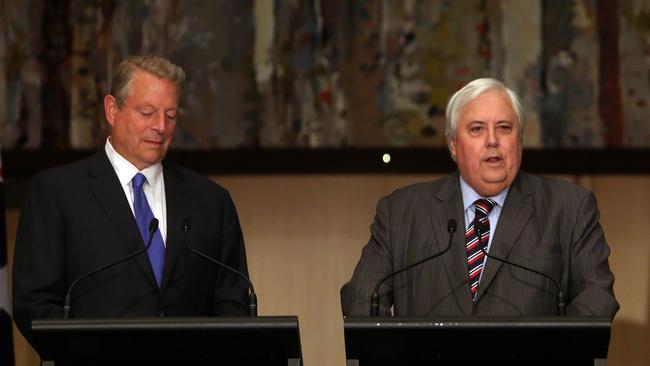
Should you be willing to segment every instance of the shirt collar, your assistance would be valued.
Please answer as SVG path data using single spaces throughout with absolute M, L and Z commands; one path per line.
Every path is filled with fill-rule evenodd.
M 160 162 L 150 166 L 140 171 L 136 167 L 117 152 L 113 147 L 110 140 L 110 136 L 106 139 L 105 149 L 107 156 L 117 175 L 120 182 L 121 186 L 130 185 L 133 178 L 138 172 L 142 173 L 147 179 L 147 181 L 154 191 L 161 180 L 162 172 L 162 165 Z
M 473 206 L 475 201 L 482 198 L 488 198 L 493 200 L 499 207 L 503 207 L 508 192 L 511 186 L 509 186 L 496 195 L 491 197 L 483 197 L 476 192 L 463 178 L 463 177 L 459 175 L 460 179 L 460 183 L 463 200 L 464 211 L 466 211 L 472 206 Z

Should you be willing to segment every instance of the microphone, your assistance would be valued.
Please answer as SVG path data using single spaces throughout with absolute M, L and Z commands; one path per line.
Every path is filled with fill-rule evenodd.
M 524 266 L 493 255 L 488 254 L 484 247 L 480 245 L 479 249 L 486 257 L 497 260 L 499 261 L 530 272 L 535 273 L 548 279 L 554 283 L 557 288 L 558 309 L 561 316 L 565 316 L 566 314 L 564 293 L 563 292 L 560 284 L 556 279 L 549 275 L 534 269 L 530 268 Z M 478 220 L 477 219 L 474 225 L 478 238 L 482 238 L 483 232 L 483 225 L 486 225 Z
M 441 251 L 426 258 L 421 260 L 401 269 L 391 273 L 382 278 L 375 287 L 374 291 L 371 297 L 371 316 L 375 317 L 379 315 L 379 309 L 380 301 L 378 291 L 380 287 L 385 281 L 394 276 L 430 260 L 439 256 L 447 252 L 451 248 L 453 236 L 456 231 L 457 227 L 456 219 L 450 218 L 447 223 L 447 230 L 449 234 L 449 238 L 448 245 Z
M 81 281 L 97 273 L 117 265 L 134 257 L 148 250 L 152 243 L 153 238 L 155 232 L 158 228 L 159 221 L 155 218 L 150 221 L 149 230 L 149 239 L 145 247 L 112 263 L 111 263 L 100 268 L 89 272 L 77 278 L 70 286 L 67 292 L 65 297 L 64 312 L 64 319 L 68 319 L 70 311 L 71 305 L 71 295 L 72 291 L 77 284 Z
M 248 277 L 241 272 L 195 249 L 189 246 L 187 242 L 187 236 L 190 230 L 190 225 L 187 219 L 183 221 L 183 226 L 184 238 L 183 242 L 186 248 L 191 252 L 221 267 L 226 269 L 242 278 L 247 282 L 249 289 L 249 316 L 253 317 L 257 317 L 257 297 L 255 293 L 253 284 Z

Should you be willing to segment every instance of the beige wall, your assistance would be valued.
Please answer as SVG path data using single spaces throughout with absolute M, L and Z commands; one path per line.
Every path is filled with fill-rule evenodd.
M 217 181 L 229 189 L 236 203 L 244 231 L 251 274 L 258 294 L 260 315 L 299 315 L 305 366 L 344 365 L 344 353 L 338 289 L 350 277 L 361 250 L 367 239 L 377 200 L 397 187 L 433 178 L 429 176 L 353 175 L 310 175 L 306 176 L 240 176 L 214 177 Z M 614 323 L 610 350 L 609 365 L 648 365 L 650 361 L 650 274 L 648 263 L 650 259 L 650 176 L 563 177 L 575 181 L 594 191 L 599 201 L 603 225 L 612 250 L 611 264 L 616 277 L 615 292 L 622 307 Z M 19 338 L 17 342 L 17 365 L 37 365 L 37 358 Z M 11 248 L 18 212 L 9 210 L 7 222 Z

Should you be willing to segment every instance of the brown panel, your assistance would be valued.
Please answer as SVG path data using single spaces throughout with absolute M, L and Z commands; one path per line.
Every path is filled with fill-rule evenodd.
M 328 366 L 345 364 L 339 296 L 340 286 L 348 280 L 369 236 L 369 229 L 378 199 L 396 188 L 409 184 L 432 179 L 431 175 L 278 175 L 232 176 L 212 177 L 216 181 L 229 189 L 237 206 L 246 242 L 250 271 L 259 296 L 260 315 L 280 315 L 295 314 L 299 315 L 305 366 Z M 650 234 L 650 175 L 637 176 L 564 176 L 559 178 L 573 180 L 594 191 L 599 203 L 601 218 L 612 251 L 610 262 L 616 277 L 615 291 L 622 308 L 614 323 L 608 364 L 612 366 L 645 365 L 649 359 L 648 348 L 641 345 L 650 343 L 650 270 L 647 265 L 650 260 L 648 241 Z M 37 365 L 37 358 L 17 339 L 17 365 Z M 10 259 L 13 255 L 17 210 L 7 210 Z

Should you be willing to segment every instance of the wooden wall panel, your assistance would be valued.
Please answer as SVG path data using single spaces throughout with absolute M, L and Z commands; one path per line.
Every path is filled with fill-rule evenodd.
M 650 217 L 650 176 L 603 176 L 591 178 L 590 187 L 598 199 L 601 212 L 601 221 L 612 251 L 610 261 L 615 277 L 615 293 L 621 305 L 621 309 L 614 321 L 610 349 L 609 365 L 650 365 L 650 288 Z

